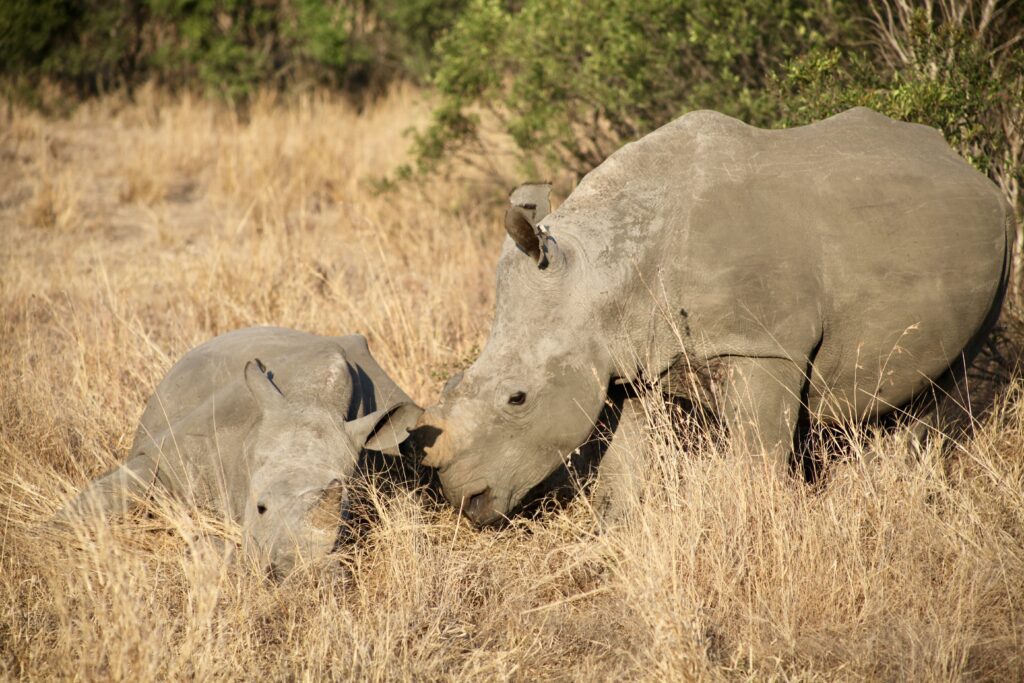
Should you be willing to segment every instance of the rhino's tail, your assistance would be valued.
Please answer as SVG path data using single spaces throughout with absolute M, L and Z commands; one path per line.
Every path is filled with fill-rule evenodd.
M 1007 263 L 1004 268 L 1004 280 L 1011 306 L 1017 309 L 1021 302 L 1020 298 L 1022 294 L 1020 284 L 1017 280 L 1017 276 L 1021 271 L 1023 255 L 1021 250 L 1024 246 L 1021 242 L 1020 236 L 1013 208 L 1009 203 L 1004 201 L 1004 218 L 1005 222 Z

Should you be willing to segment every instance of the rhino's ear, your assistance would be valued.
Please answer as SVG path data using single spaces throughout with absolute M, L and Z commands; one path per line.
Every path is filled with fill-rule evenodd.
M 377 411 L 345 423 L 345 430 L 358 448 L 376 451 L 392 455 L 399 455 L 399 446 L 409 437 L 409 430 L 414 428 L 419 417 L 423 410 L 411 402 L 404 402 L 387 409 Z
M 321 373 L 316 383 L 318 387 L 318 398 L 327 405 L 345 405 L 351 402 L 354 391 L 359 380 L 357 375 L 349 363 L 342 348 L 332 350 L 324 365 Z
M 537 227 L 550 211 L 550 195 L 551 185 L 547 183 L 527 183 L 516 188 L 510 195 L 510 206 L 506 211 L 504 220 L 506 231 L 513 240 L 519 249 L 542 265 L 545 260 L 545 247 L 546 235 Z
M 254 398 L 261 411 L 264 412 L 284 405 L 286 401 L 281 391 L 273 381 L 273 373 L 257 358 L 246 363 L 244 370 L 244 375 L 247 387 Z
M 533 259 L 539 261 L 541 254 L 541 247 L 540 240 L 533 227 L 520 207 L 510 207 L 506 210 L 505 219 L 505 227 L 508 234 L 513 240 L 518 248 Z
M 511 192 L 509 197 L 510 205 L 524 210 L 524 214 L 532 226 L 536 226 L 541 221 L 550 213 L 550 200 L 551 184 L 547 182 L 532 182 L 520 185 Z

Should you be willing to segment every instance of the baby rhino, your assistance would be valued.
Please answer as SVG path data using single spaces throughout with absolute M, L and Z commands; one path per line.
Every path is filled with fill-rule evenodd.
M 364 336 L 324 337 L 282 328 L 256 327 L 236 331 L 217 337 L 190 351 L 172 367 L 146 405 L 127 462 L 91 483 L 62 513 L 65 517 L 120 512 L 155 485 L 186 502 L 215 511 L 242 524 L 245 551 L 273 576 L 285 576 L 299 561 L 323 556 L 333 550 L 345 510 L 347 480 L 354 472 L 361 449 L 396 455 L 422 410 L 389 378 L 370 355 Z

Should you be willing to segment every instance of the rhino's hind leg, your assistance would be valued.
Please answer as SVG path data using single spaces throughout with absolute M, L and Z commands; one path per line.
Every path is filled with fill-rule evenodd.
M 67 519 L 76 517 L 97 516 L 105 517 L 115 514 L 127 512 L 135 500 L 143 496 L 153 483 L 156 477 L 156 465 L 153 459 L 143 452 L 131 458 L 123 464 L 90 483 L 80 494 L 58 513 L 59 518 Z
M 788 475 L 797 424 L 803 406 L 806 372 L 796 363 L 786 359 L 729 357 L 723 360 L 725 367 L 724 376 L 720 383 L 720 409 L 735 448 L 779 475 Z

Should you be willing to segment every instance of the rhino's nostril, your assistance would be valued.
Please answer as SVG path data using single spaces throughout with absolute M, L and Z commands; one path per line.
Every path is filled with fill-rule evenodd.
M 470 497 L 466 506 L 466 512 L 470 519 L 478 520 L 490 505 L 490 486 L 482 491 Z

